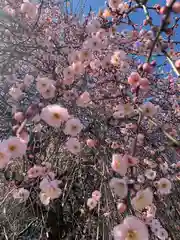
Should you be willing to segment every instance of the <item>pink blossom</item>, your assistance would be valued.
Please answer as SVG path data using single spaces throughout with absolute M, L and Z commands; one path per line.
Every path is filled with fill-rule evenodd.
M 36 5 L 27 1 L 25 2 L 21 5 L 21 12 L 26 14 L 27 16 L 31 18 L 35 18 L 37 14 L 37 9 Z
M 42 120 L 46 122 L 49 125 L 53 127 L 60 127 L 62 123 L 68 120 L 69 116 L 67 109 L 62 107 L 58 105 L 49 105 L 44 108 L 43 108 L 41 113 L 40 115 Z
M 28 176 L 28 178 L 35 178 L 43 175 L 43 168 L 40 166 L 34 165 L 36 166 L 34 166 L 28 170 L 27 174 Z
M 73 84 L 74 80 L 74 77 L 70 77 L 72 78 L 67 78 L 63 79 L 63 84 L 65 85 L 69 85 Z
M 23 130 L 24 131 L 21 131 L 18 137 L 27 144 L 29 141 L 29 133 L 28 135 L 27 131 Z
M 100 68 L 101 64 L 100 60 L 98 59 L 94 59 L 96 60 L 92 60 L 90 63 L 90 66 L 92 70 L 98 70 Z
M 141 190 L 138 192 L 137 193 L 135 197 L 131 200 L 131 202 L 134 208 L 135 209 L 139 211 L 143 210 L 143 209 L 149 205 L 151 205 L 153 200 L 153 195 L 152 191 L 148 188 L 144 189 L 146 190 Z
M 140 86 L 141 89 L 144 90 L 148 90 L 149 88 L 149 84 L 150 86 L 149 80 L 146 78 L 141 78 L 139 82 Z
M 18 189 L 13 192 L 13 195 L 14 199 L 18 199 L 20 203 L 21 202 L 25 202 L 29 197 L 30 193 L 27 189 L 24 188 L 20 188 Z
M 71 52 L 68 54 L 68 58 L 69 64 L 72 64 L 74 62 L 75 63 L 79 61 L 81 61 L 80 54 L 78 51 L 73 51 L 75 52 Z
M 5 144 L 1 143 L 0 146 L 0 169 L 2 169 L 6 167 L 6 166 L 9 162 L 11 156 L 9 152 L 7 150 L 7 146 Z
M 157 107 L 150 102 L 148 102 L 144 103 L 141 107 L 142 111 L 144 115 L 144 116 L 148 116 L 151 117 L 156 114 L 157 110 Z
M 35 80 L 37 80 L 36 87 L 37 89 L 41 94 L 45 92 L 49 89 L 49 86 L 54 84 L 55 82 L 53 80 L 49 79 L 46 77 L 40 78 L 42 77 L 39 77 Z
M 91 22 L 90 21 L 86 27 L 88 33 L 91 33 L 96 32 L 100 29 L 101 25 L 99 21 L 97 19 L 93 19 Z
M 171 190 L 172 185 L 170 181 L 166 178 L 161 178 L 158 182 L 157 184 L 158 190 L 159 193 L 163 195 L 169 194 Z
M 128 78 L 128 83 L 133 86 L 136 87 L 138 86 L 141 79 L 139 74 L 136 72 L 132 72 Z
M 134 216 L 129 216 L 124 219 L 123 223 L 118 225 L 114 227 L 113 232 L 114 240 L 148 240 L 149 238 L 148 230 L 145 224 L 136 217 Z
M 83 73 L 84 72 L 84 68 L 83 64 L 79 61 L 74 63 L 73 62 L 72 67 L 73 71 L 75 75 L 78 75 Z
M 80 142 L 79 142 L 77 138 L 71 138 L 66 142 L 66 146 L 69 151 L 74 154 L 76 154 L 80 152 L 81 148 Z
M 79 58 L 81 62 L 90 61 L 92 57 L 92 55 L 91 51 L 87 50 L 81 50 L 79 54 Z
M 108 3 L 111 9 L 114 11 L 118 9 L 120 4 L 122 1 L 123 0 L 109 0 Z
M 126 155 L 125 158 L 123 155 L 119 154 L 113 154 L 112 158 L 112 162 L 111 165 L 112 169 L 118 173 L 122 176 L 124 176 L 127 172 L 128 164 Z
M 96 146 L 96 142 L 97 143 L 94 139 L 87 139 L 86 142 L 87 146 L 91 148 Z
M 87 49 L 92 49 L 92 51 L 101 49 L 102 45 L 102 41 L 98 38 L 94 36 L 95 37 L 90 38 L 84 42 L 84 48 Z
M 89 93 L 85 91 L 86 92 L 82 93 L 76 101 L 76 104 L 81 107 L 85 107 L 88 106 L 89 102 L 91 101 L 90 96 L 90 94 Z
M 87 203 L 87 205 L 90 210 L 94 209 L 97 205 L 97 201 L 93 198 L 88 198 Z
M 118 212 L 122 214 L 123 213 L 125 212 L 127 208 L 126 204 L 122 203 L 118 203 L 117 206 Z
M 11 89 L 10 87 L 9 94 L 13 99 L 17 101 L 18 100 L 22 97 L 23 93 L 21 89 L 19 88 L 12 87 Z
M 10 137 L 10 138 L 2 142 L 4 143 L 7 148 L 8 153 L 12 156 L 10 157 L 13 158 L 22 157 L 26 152 L 27 147 L 26 143 L 19 138 L 17 137 Z
M 73 69 L 72 66 L 68 66 L 70 67 L 64 68 L 63 73 L 65 79 L 74 78 L 74 74 L 75 74 Z
M 115 194 L 116 195 L 121 199 L 125 198 L 127 195 L 128 191 L 128 187 L 126 181 L 123 179 L 116 178 L 112 178 L 109 183 L 110 187 Z
M 48 89 L 45 91 L 41 93 L 42 97 L 45 99 L 50 99 L 54 97 L 55 97 L 56 86 L 55 88 L 55 86 L 51 84 L 52 85 L 49 85 Z
M 64 132 L 66 135 L 77 136 L 83 128 L 83 126 L 80 121 L 79 119 L 73 118 L 71 119 L 69 119 L 66 123 L 65 127 Z
M 92 192 L 92 198 L 96 200 L 98 202 L 100 200 L 101 196 L 101 192 L 97 190 L 96 190 Z
M 34 78 L 32 75 L 29 75 L 27 73 L 23 80 L 24 83 L 26 87 L 29 87 L 31 84 Z
M 41 191 L 40 196 L 40 200 L 41 200 L 43 204 L 47 205 L 49 202 L 49 201 L 54 199 L 59 198 L 59 196 L 62 194 L 62 190 L 58 187 L 58 184 L 61 182 L 57 180 L 52 180 L 52 181 L 49 179 L 48 178 L 44 178 L 40 183 L 40 187 Z

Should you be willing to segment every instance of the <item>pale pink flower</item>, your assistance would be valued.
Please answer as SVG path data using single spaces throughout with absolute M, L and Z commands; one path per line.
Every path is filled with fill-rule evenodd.
M 44 108 L 43 108 L 41 113 L 40 115 L 42 120 L 46 122 L 49 125 L 53 127 L 60 127 L 62 123 L 68 120 L 69 116 L 67 109 L 62 107 L 58 105 L 49 105 Z
M 79 54 L 79 58 L 81 62 L 90 61 L 92 57 L 92 55 L 91 51 L 87 50 L 81 50 Z
M 171 191 L 172 184 L 171 183 L 167 178 L 161 178 L 158 182 L 157 184 L 158 192 L 163 195 L 169 194 Z
M 101 192 L 97 190 L 96 190 L 92 192 L 92 198 L 96 200 L 98 202 L 100 200 L 101 196 Z
M 104 39 L 107 35 L 107 31 L 106 33 L 105 29 L 101 28 L 101 30 L 100 28 L 96 34 L 96 37 L 100 38 L 101 40 L 105 40 Z
M 84 42 L 84 48 L 87 49 L 91 49 L 92 51 L 101 49 L 102 45 L 102 41 L 98 38 L 94 36 L 95 37 L 90 38 Z
M 83 73 L 84 72 L 84 68 L 83 64 L 79 61 L 74 63 L 73 62 L 72 67 L 73 71 L 75 75 L 78 75 Z
M 76 118 L 71 118 L 73 119 L 69 119 L 66 123 L 65 127 L 64 132 L 66 135 L 77 136 L 83 128 L 83 126 L 80 121 L 80 120 Z
M 128 78 L 128 83 L 133 86 L 136 87 L 138 86 L 141 79 L 139 74 L 136 72 L 132 72 Z
M 54 84 L 55 83 L 54 81 L 47 78 L 48 77 L 45 77 L 41 78 L 39 77 L 35 80 L 37 80 L 36 87 L 37 89 L 41 94 L 45 92 L 49 89 L 49 86 Z
M 79 142 L 77 138 L 72 138 L 68 139 L 68 141 L 66 142 L 66 146 L 69 151 L 74 154 L 76 154 L 80 152 L 81 148 L 80 142 Z
M 47 193 L 41 192 L 40 191 L 39 198 L 40 196 L 40 201 L 41 201 L 43 205 L 49 205 L 51 198 L 50 197 L 45 194 Z
M 100 60 L 98 59 L 94 59 L 96 60 L 92 60 L 90 63 L 90 66 L 92 70 L 98 70 L 100 68 L 101 64 Z
M 14 199 L 18 199 L 20 203 L 21 202 L 25 202 L 29 197 L 30 193 L 27 189 L 23 188 L 18 188 L 20 189 L 16 189 L 13 193 L 13 195 Z
M 126 181 L 123 179 L 116 178 L 112 178 L 109 183 L 110 187 L 114 193 L 116 195 L 120 198 L 122 199 L 126 197 L 128 192 L 128 187 Z
M 141 78 L 139 82 L 140 86 L 141 89 L 144 90 L 148 90 L 150 85 L 150 83 L 148 79 L 146 78 Z
M 45 99 L 50 99 L 54 97 L 55 97 L 55 95 L 56 87 L 54 85 L 50 84 L 47 90 L 41 93 L 42 97 Z
M 26 87 L 29 87 L 31 84 L 34 78 L 32 75 L 29 75 L 27 73 L 23 80 L 24 83 Z
M 153 104 L 151 102 L 147 102 L 142 105 L 141 106 L 142 111 L 144 115 L 144 116 L 148 116 L 151 117 L 156 114 L 157 110 L 157 107 Z
M 116 106 L 115 110 L 116 110 L 113 115 L 114 117 L 118 119 L 118 118 L 122 118 L 123 117 L 131 114 L 132 112 L 133 114 L 134 109 L 132 105 L 129 103 L 125 103 L 127 104 L 120 104 L 117 106 Z
M 86 92 L 82 93 L 76 101 L 76 104 L 81 107 L 85 107 L 88 106 L 89 102 L 91 101 L 90 96 L 90 94 L 89 93 L 85 91 Z
M 103 69 L 106 69 L 112 66 L 111 61 L 111 55 L 110 54 L 103 58 L 102 62 L 101 60 L 101 65 Z
M 22 2 L 21 8 L 21 12 L 26 14 L 27 16 L 31 18 L 35 18 L 37 14 L 37 9 L 36 5 L 27 1 L 23 3 Z
M 71 85 L 74 81 L 74 77 L 70 77 L 72 78 L 67 78 L 63 79 L 63 84 L 66 85 Z
M 145 174 L 146 178 L 153 181 L 156 177 L 156 171 L 155 171 L 151 169 L 147 169 L 145 172 Z
M 70 52 L 68 55 L 68 60 L 70 65 L 71 64 L 74 62 L 74 63 L 82 60 L 80 58 L 80 53 L 77 51 L 74 52 Z
M 8 153 L 11 155 L 11 158 L 21 157 L 26 153 L 27 147 L 26 143 L 19 138 L 17 137 L 10 137 L 10 138 L 2 142 L 4 143 L 7 148 Z
M 27 174 L 28 176 L 28 178 L 35 178 L 43 175 L 43 167 L 35 165 L 36 166 L 34 166 L 28 170 Z
M 97 205 L 97 201 L 93 198 L 88 198 L 87 203 L 87 205 L 90 210 L 94 209 Z
M 74 71 L 72 67 L 73 66 L 69 66 L 69 67 L 64 68 L 63 73 L 64 79 L 74 78 Z
M 11 156 L 10 154 L 7 150 L 7 148 L 5 144 L 1 143 L 0 146 L 0 169 L 1 169 L 5 168 L 7 164 L 8 164 Z
M 22 130 L 19 135 L 18 137 L 27 144 L 29 141 L 29 135 L 27 131 L 23 130 Z
M 86 142 L 87 146 L 91 148 L 96 146 L 97 143 L 96 140 L 92 139 L 87 139 Z
M 122 176 L 123 176 L 127 173 L 128 165 L 127 158 L 120 154 L 113 154 L 112 159 L 112 161 L 111 166 L 114 171 L 118 173 Z
M 43 192 L 45 196 L 51 200 L 58 198 L 62 194 L 62 190 L 58 187 L 58 184 L 61 182 L 57 180 L 51 180 L 47 178 L 44 178 L 40 183 L 41 194 L 40 193 L 40 196 Z
M 113 232 L 114 240 L 148 240 L 149 238 L 148 230 L 145 224 L 135 216 L 129 216 L 124 219 L 123 223 L 118 225 L 114 227 Z
M 141 211 L 142 210 L 149 205 L 151 205 L 153 200 L 153 195 L 152 191 L 148 188 L 144 189 L 146 190 L 141 190 L 138 192 L 137 193 L 135 197 L 131 200 L 132 206 L 133 206 L 135 210 Z
M 96 32 L 100 29 L 101 25 L 99 21 L 97 19 L 93 19 L 91 22 L 90 21 L 86 27 L 87 32 L 90 33 Z
M 23 93 L 21 89 L 19 88 L 12 87 L 9 91 L 9 95 L 15 100 L 17 101 L 18 100 L 22 97 Z
M 122 203 L 118 203 L 117 205 L 117 209 L 120 214 L 121 212 L 121 214 L 125 212 L 127 208 L 126 204 Z
M 126 73 L 129 71 L 130 66 L 127 61 L 121 61 L 120 66 L 120 68 L 121 72 Z

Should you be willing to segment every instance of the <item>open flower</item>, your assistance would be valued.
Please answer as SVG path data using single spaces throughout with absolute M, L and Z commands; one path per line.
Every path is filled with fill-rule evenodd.
M 55 95 L 56 87 L 55 86 L 51 84 L 52 85 L 49 85 L 48 89 L 44 92 L 41 93 L 42 97 L 45 99 L 50 99 L 54 97 Z
M 158 190 L 159 193 L 163 195 L 164 194 L 169 194 L 171 190 L 172 185 L 170 181 L 166 178 L 161 178 L 158 182 L 157 184 Z
M 24 1 L 24 3 L 22 3 L 21 8 L 21 12 L 26 14 L 27 16 L 31 18 L 35 18 L 37 14 L 37 9 L 36 5 L 28 1 Z
M 40 196 L 40 200 L 41 200 L 43 204 L 47 205 L 49 202 L 49 201 L 54 199 L 59 198 L 60 194 L 61 196 L 62 191 L 58 186 L 59 183 L 61 183 L 57 180 L 51 180 L 53 181 L 49 180 L 51 179 L 45 178 L 40 182 L 40 187 L 41 191 Z
M 117 119 L 131 114 L 134 110 L 131 104 L 127 103 L 125 104 L 119 104 L 119 105 L 115 107 L 115 111 L 113 115 L 115 119 L 116 117 Z
M 141 211 L 142 210 L 146 207 L 152 204 L 153 199 L 153 195 L 152 191 L 148 188 L 145 188 L 147 189 L 137 192 L 136 196 L 133 198 L 131 202 L 135 210 Z
M 157 107 L 153 104 L 151 102 L 148 102 L 144 103 L 141 107 L 141 108 L 143 112 L 144 116 L 147 116 L 152 117 L 155 113 L 156 115 L 157 109 Z
M 10 137 L 10 138 L 4 141 L 3 142 L 7 148 L 8 153 L 10 154 L 11 158 L 21 157 L 26 153 L 27 147 L 26 143 L 19 138 L 17 137 Z
M 116 195 L 120 198 L 122 199 L 126 197 L 128 192 L 128 187 L 126 181 L 122 179 L 116 178 L 112 178 L 109 183 L 110 187 L 114 193 Z
M 35 80 L 37 80 L 36 85 L 37 90 L 42 94 L 43 93 L 45 93 L 49 88 L 51 84 L 52 86 L 55 82 L 52 80 L 46 77 L 39 77 Z
M 113 154 L 112 159 L 112 164 L 111 162 L 112 169 L 118 173 L 122 176 L 124 176 L 127 172 L 128 164 L 126 156 L 124 158 L 123 155 L 119 154 Z
M 28 170 L 28 174 L 27 172 L 28 178 L 35 178 L 43 175 L 43 167 L 42 166 L 38 166 L 36 165 L 34 166 Z
M 9 152 L 8 153 L 6 145 L 2 144 L 0 144 L 0 169 L 1 169 L 5 168 L 9 161 L 11 156 Z
M 94 19 L 90 22 L 89 22 L 86 28 L 87 32 L 90 33 L 96 32 L 100 29 L 101 25 L 99 21 L 96 19 Z
M 73 66 L 70 66 L 68 67 L 63 70 L 63 74 L 65 79 L 70 79 L 74 78 L 74 71 L 72 67 Z
M 123 223 L 118 225 L 114 227 L 113 232 L 114 240 L 148 240 L 149 238 L 148 230 L 145 224 L 136 217 L 134 216 L 129 216 L 124 219 Z
M 154 180 L 156 177 L 156 171 L 154 171 L 151 169 L 147 169 L 145 172 L 145 174 L 146 178 L 150 180 Z
M 71 138 L 66 142 L 66 146 L 69 151 L 74 154 L 76 154 L 80 152 L 81 148 L 80 142 L 79 142 L 77 138 Z
M 90 94 L 89 93 L 85 91 L 86 92 L 82 93 L 76 101 L 76 104 L 81 107 L 85 107 L 88 106 L 89 102 L 91 101 L 90 96 Z
M 94 209 L 97 205 L 97 201 L 93 198 L 89 198 L 87 201 L 87 205 L 90 210 Z
M 80 121 L 79 119 L 73 118 L 71 119 L 69 119 L 66 123 L 65 127 L 64 132 L 66 135 L 77 136 L 80 132 L 82 130 L 83 126 Z
M 18 199 L 20 201 L 18 202 L 23 202 L 27 200 L 29 197 L 30 193 L 27 189 L 23 188 L 18 188 L 20 189 L 16 189 L 13 193 L 13 195 L 14 199 Z
M 67 109 L 62 107 L 58 105 L 49 105 L 42 109 L 41 115 L 40 115 L 42 120 L 43 120 L 49 125 L 53 127 L 60 127 L 62 123 L 68 120 L 69 116 Z
M 99 201 L 101 197 L 101 192 L 97 190 L 96 190 L 92 192 L 92 198 L 96 200 L 97 201 Z
M 84 68 L 83 64 L 79 61 L 74 63 L 73 62 L 72 67 L 74 74 L 78 75 L 83 73 L 84 72 Z

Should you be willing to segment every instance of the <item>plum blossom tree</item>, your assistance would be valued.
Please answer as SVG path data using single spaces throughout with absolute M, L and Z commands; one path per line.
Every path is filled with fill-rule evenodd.
M 109 0 L 104 8 L 97 14 L 90 10 L 86 17 L 80 17 L 73 12 L 71 1 L 42 0 L 38 3 L 27 0 L 3 0 L 0 4 L 0 27 L 1 41 L 0 46 L 1 92 L 1 126 L 0 161 L 1 177 L 0 206 L 2 211 L 0 231 L 3 239 L 87 239 L 144 240 L 167 239 L 178 240 L 180 223 L 179 184 L 180 151 L 179 118 L 180 63 L 178 50 L 179 42 L 176 38 L 180 11 L 180 1 L 170 0 L 163 4 L 151 5 L 151 1 L 141 0 L 137 1 Z M 144 17 L 144 21 L 140 23 L 133 22 L 132 17 L 137 11 Z M 155 25 L 153 19 L 155 13 L 160 20 L 160 25 Z M 117 28 L 125 25 L 129 29 L 125 31 Z

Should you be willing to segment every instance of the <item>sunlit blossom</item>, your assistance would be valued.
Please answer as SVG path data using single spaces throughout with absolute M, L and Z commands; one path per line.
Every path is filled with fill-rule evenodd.
M 22 157 L 26 152 L 27 147 L 26 143 L 19 138 L 17 137 L 10 137 L 10 138 L 4 141 L 3 140 L 3 145 L 4 143 L 6 147 L 8 152 L 11 156 L 11 158 L 13 158 Z
M 145 224 L 135 216 L 129 216 L 124 219 L 123 223 L 118 225 L 114 227 L 113 232 L 114 240 L 148 240 L 149 238 L 148 230 Z
M 68 135 L 74 136 L 78 135 L 83 128 L 83 126 L 80 121 L 79 119 L 73 118 L 71 119 L 69 119 L 66 123 L 64 131 L 65 134 Z
M 126 197 L 128 192 L 128 187 L 126 181 L 122 179 L 116 178 L 112 178 L 109 183 L 110 187 L 115 194 L 116 195 L 120 198 L 122 199 Z
M 131 200 L 133 201 L 131 201 L 134 208 L 135 209 L 139 211 L 140 210 L 142 210 L 149 205 L 151 205 L 153 200 L 153 195 L 152 191 L 148 188 L 144 189 L 146 190 L 142 190 L 138 192 L 137 192 L 136 196 Z
M 170 181 L 166 178 L 161 178 L 158 182 L 157 184 L 158 190 L 159 193 L 163 195 L 163 194 L 165 195 L 170 193 L 171 192 L 171 188 L 172 186 L 171 181 Z

